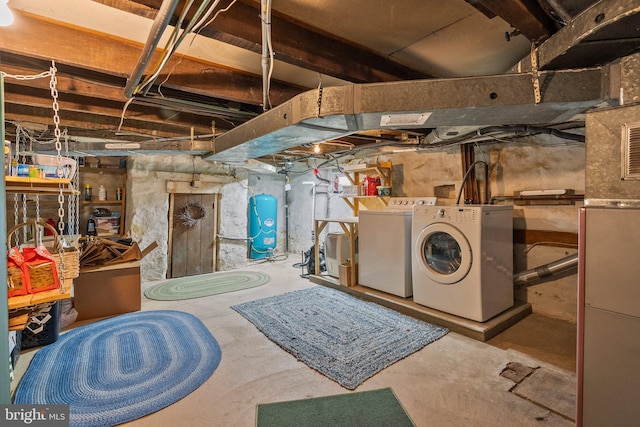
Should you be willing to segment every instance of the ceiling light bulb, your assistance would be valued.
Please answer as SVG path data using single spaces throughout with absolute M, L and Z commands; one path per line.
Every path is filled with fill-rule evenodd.
M 0 0 L 0 26 L 8 26 L 12 24 L 14 18 L 12 13 L 7 4 L 9 0 Z
M 317 143 L 314 147 L 314 153 L 320 153 L 320 145 L 318 144 Z

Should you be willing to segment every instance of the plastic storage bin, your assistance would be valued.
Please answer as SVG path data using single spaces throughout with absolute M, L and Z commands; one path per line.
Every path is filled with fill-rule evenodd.
M 49 306 L 48 312 L 46 308 L 34 317 L 38 320 L 27 324 L 21 335 L 21 349 L 26 349 L 53 343 L 58 339 L 60 328 L 59 322 L 60 318 L 60 302 L 58 301 Z

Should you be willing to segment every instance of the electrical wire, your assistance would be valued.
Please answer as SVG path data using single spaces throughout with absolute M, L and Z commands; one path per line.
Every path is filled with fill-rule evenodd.
M 158 93 L 162 96 L 162 87 L 169 79 L 178 65 L 182 63 L 183 56 L 187 54 L 194 42 L 196 38 L 204 28 L 208 26 L 222 13 L 226 12 L 235 4 L 237 0 L 233 0 L 228 6 L 224 8 L 217 11 L 212 18 L 203 25 L 200 25 L 200 28 L 194 28 L 192 31 L 193 36 L 190 41 L 186 51 L 184 53 L 174 65 L 165 78 L 158 86 Z
M 487 163 L 485 161 L 481 160 L 477 160 L 471 164 L 464 176 L 463 176 L 459 191 L 457 197 L 456 201 L 456 205 L 459 205 L 462 193 L 463 190 L 466 184 L 466 181 L 469 175 L 476 165 L 481 163 L 488 167 Z
M 201 3 L 187 26 L 182 31 L 181 26 L 185 20 L 189 10 L 193 4 L 193 0 L 187 2 L 184 6 L 176 24 L 173 29 L 165 46 L 164 52 L 162 56 L 154 67 L 154 71 L 141 83 L 135 88 L 134 93 L 142 93 L 146 95 L 166 64 L 170 58 L 187 35 L 199 28 L 206 22 L 220 0 L 214 0 L 213 4 L 208 0 Z
M 546 126 L 516 125 L 507 125 L 505 126 L 490 126 L 452 138 L 431 144 L 425 142 L 429 147 L 438 148 L 469 142 L 472 142 L 473 139 L 482 137 L 496 139 L 502 135 L 512 134 L 511 137 L 517 138 L 539 134 L 549 134 L 559 138 L 584 143 L 586 139 L 584 135 L 567 132 Z M 437 129 L 433 131 L 435 136 L 439 139 Z M 490 135 L 493 133 L 498 133 L 498 135 Z

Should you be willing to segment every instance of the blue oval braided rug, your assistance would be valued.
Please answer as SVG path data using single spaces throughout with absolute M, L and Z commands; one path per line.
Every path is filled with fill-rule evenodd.
M 174 403 L 195 390 L 213 374 L 221 359 L 221 349 L 214 337 L 198 318 L 188 313 L 169 310 L 159 310 L 125 314 L 73 329 L 60 335 L 57 341 L 38 350 L 18 386 L 15 395 L 14 404 L 70 404 L 70 426 L 112 426 L 136 419 L 159 410 Z

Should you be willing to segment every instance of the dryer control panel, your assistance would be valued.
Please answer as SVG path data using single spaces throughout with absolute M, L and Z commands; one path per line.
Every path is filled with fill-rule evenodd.
M 414 217 L 417 216 L 425 218 L 436 219 L 452 223 L 476 223 L 481 221 L 480 209 L 475 207 L 453 206 L 415 206 L 413 212 Z

